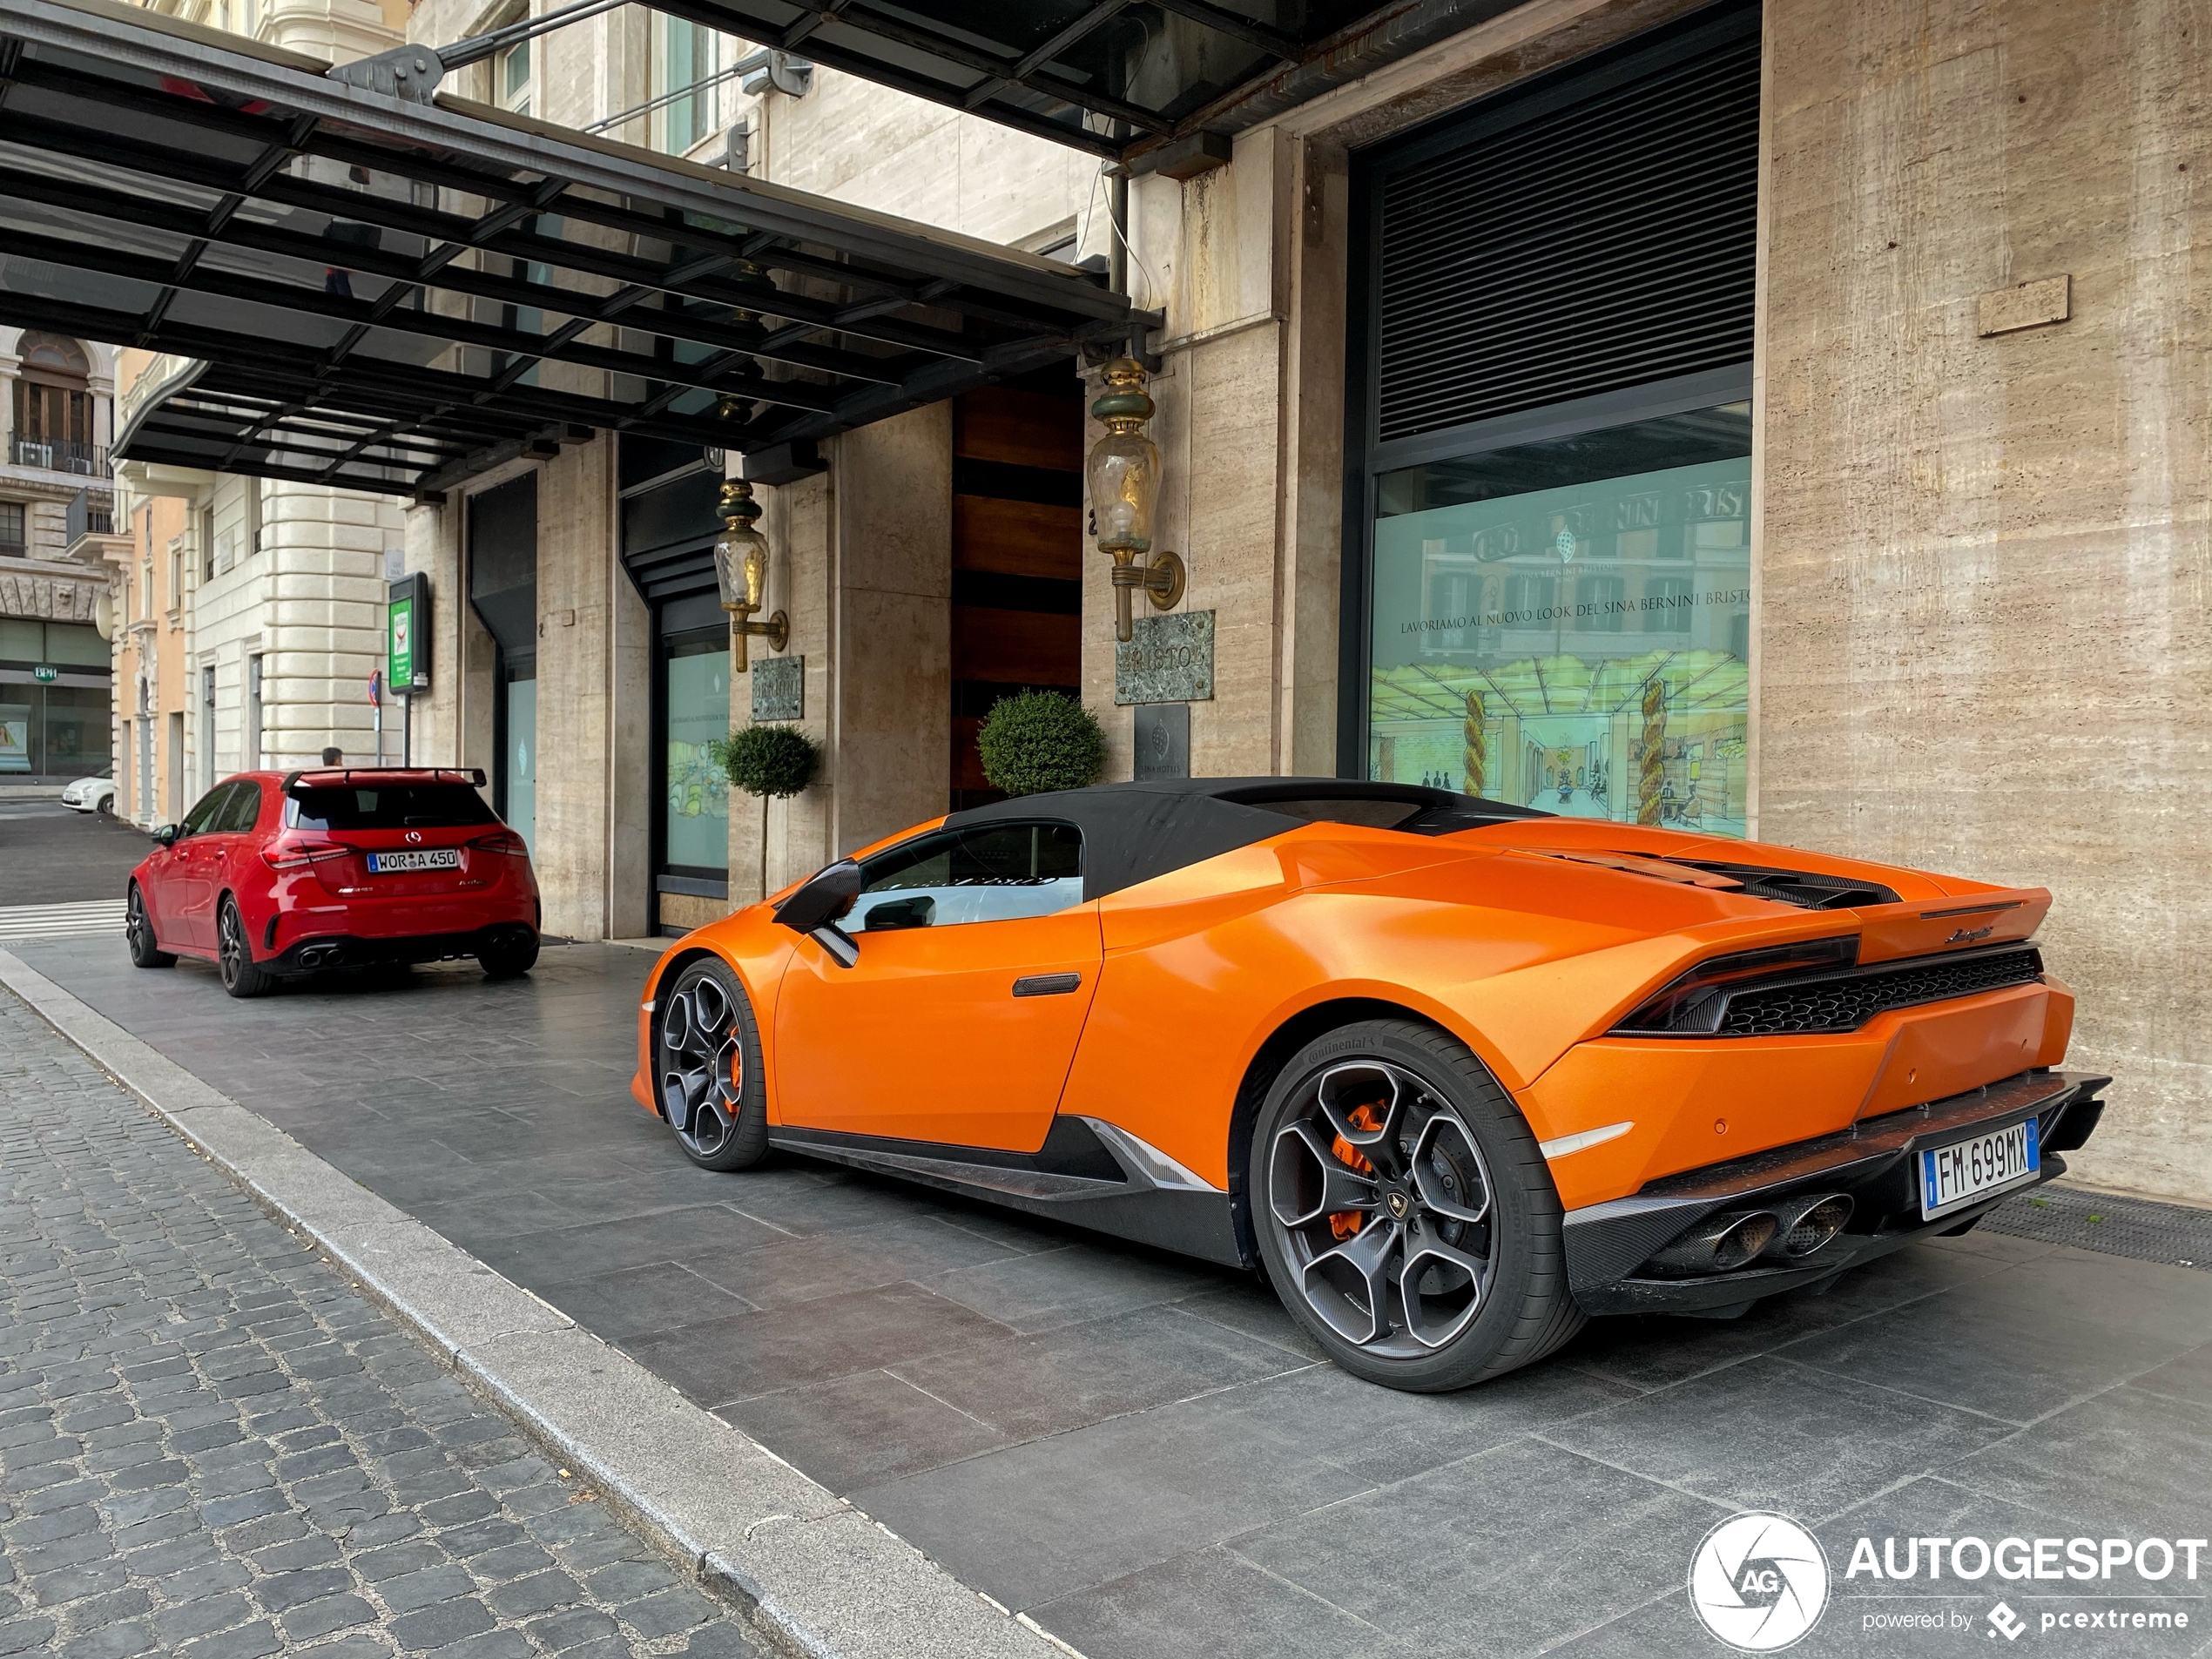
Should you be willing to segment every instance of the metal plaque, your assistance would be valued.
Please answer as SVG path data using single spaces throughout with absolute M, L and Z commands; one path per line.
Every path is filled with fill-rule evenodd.
M 1190 774 L 1190 705 L 1181 702 L 1138 705 L 1134 714 L 1135 779 L 1188 778 Z
M 754 721 L 792 721 L 804 718 L 805 657 L 801 655 L 756 658 L 751 667 L 752 717 Z
M 1141 705 L 1212 700 L 1214 694 L 1215 611 L 1206 610 L 1139 617 L 1134 620 L 1132 640 L 1116 644 L 1116 704 Z

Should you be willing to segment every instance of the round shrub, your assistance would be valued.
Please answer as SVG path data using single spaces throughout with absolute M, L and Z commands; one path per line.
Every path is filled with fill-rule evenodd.
M 799 727 L 785 725 L 752 725 L 739 729 L 715 745 L 715 756 L 733 786 L 743 792 L 762 798 L 785 798 L 799 794 L 812 782 L 819 766 L 820 750 Z
M 722 766 L 734 788 L 760 799 L 759 875 L 761 896 L 768 896 L 768 805 L 770 799 L 794 796 L 805 790 L 819 771 L 821 755 L 819 746 L 799 727 L 785 725 L 753 725 L 734 730 L 726 739 L 717 739 L 711 746 L 711 759 Z
M 995 787 L 1015 796 L 1084 787 L 1096 781 L 1105 760 L 1105 740 L 1097 719 L 1078 700 L 1055 691 L 1026 691 L 997 700 L 983 723 L 978 740 L 985 775 Z

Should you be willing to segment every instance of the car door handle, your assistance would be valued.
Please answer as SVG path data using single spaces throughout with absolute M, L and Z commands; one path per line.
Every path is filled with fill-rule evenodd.
M 1077 971 L 1023 976 L 1015 981 L 1012 993 L 1016 998 L 1066 995 L 1076 991 L 1082 981 L 1082 975 Z

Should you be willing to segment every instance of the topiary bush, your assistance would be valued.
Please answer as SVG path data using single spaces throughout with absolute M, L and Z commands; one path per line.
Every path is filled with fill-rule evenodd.
M 798 726 L 785 725 L 753 725 L 732 731 L 728 738 L 717 740 L 711 745 L 711 759 L 723 768 L 734 788 L 761 799 L 760 872 L 762 898 L 767 895 L 767 815 L 770 799 L 793 797 L 806 789 L 819 770 L 821 749 Z
M 1025 691 L 996 701 L 984 722 L 977 739 L 985 775 L 994 786 L 1015 796 L 1083 787 L 1096 782 L 1105 759 L 1105 740 L 1098 721 L 1078 700 L 1055 691 Z

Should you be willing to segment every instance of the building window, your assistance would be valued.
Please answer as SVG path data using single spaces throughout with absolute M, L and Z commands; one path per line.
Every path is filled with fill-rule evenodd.
M 199 516 L 199 551 L 202 582 L 212 582 L 216 574 L 216 541 L 212 505 L 202 509 Z
M 497 103 L 503 108 L 523 114 L 531 113 L 534 87 L 532 42 L 526 38 L 496 55 L 495 61 L 495 87 Z
M 259 769 L 261 760 L 264 707 L 264 658 L 254 653 L 246 659 L 243 742 L 243 770 Z
M 1432 782 L 1575 817 L 1742 835 L 1748 829 L 1750 367 L 1756 311 L 1761 12 L 1750 0 L 1719 0 L 1689 18 L 1352 156 L 1352 220 L 1365 255 L 1350 270 L 1351 389 L 1371 507 L 1347 539 L 1367 561 L 1363 624 L 1348 631 L 1342 759 L 1379 779 Z M 1437 612 L 1437 583 L 1471 565 L 1484 573 L 1472 626 Z M 1666 327 L 1653 326 L 1652 295 L 1665 294 Z
M 1746 811 L 1747 632 L 1750 410 L 1738 403 L 1560 439 L 1514 445 L 1413 468 L 1378 479 L 1381 512 L 1373 527 L 1369 762 L 1372 775 L 1401 782 L 1443 776 L 1465 791 L 1576 815 L 1743 834 Z M 1471 553 L 1504 570 L 1501 606 L 1451 636 L 1433 628 L 1420 609 L 1443 563 Z M 1664 759 L 1655 799 L 1646 799 L 1642 755 L 1656 742 Z M 1688 556 L 1698 561 L 1694 577 L 1656 573 Z
M 665 772 L 666 804 L 662 820 L 660 865 L 664 870 L 694 877 L 724 877 L 728 862 L 729 813 L 727 779 L 713 759 L 711 745 L 728 736 L 731 725 L 730 657 L 727 624 L 662 637 L 660 696 L 666 729 Z M 664 607 L 664 624 L 677 607 Z
M 182 538 L 173 538 L 168 543 L 166 607 L 172 613 L 181 606 L 185 582 Z
M 665 16 L 662 20 L 663 43 L 661 87 L 664 94 L 684 92 L 712 74 L 716 40 L 711 30 L 695 23 Z M 679 155 L 694 146 L 711 129 L 713 93 L 704 90 L 673 98 L 663 107 L 664 148 Z
M 94 441 L 92 397 L 88 388 L 90 361 L 76 342 L 59 336 L 27 333 L 19 347 L 22 366 L 14 391 L 14 432 L 10 459 L 16 464 L 84 474 L 101 469 Z
M 26 520 L 24 504 L 18 502 L 0 501 L 0 554 L 20 556 L 25 549 Z
M 110 646 L 91 625 L 41 622 L 36 619 L 0 617 L 0 663 L 24 671 L 42 664 L 59 668 L 62 679 L 53 683 L 33 683 L 27 671 L 10 677 L 12 683 L 0 684 L 0 772 L 41 774 L 72 779 L 104 771 L 107 765 L 110 738 Z

